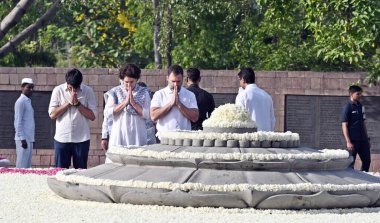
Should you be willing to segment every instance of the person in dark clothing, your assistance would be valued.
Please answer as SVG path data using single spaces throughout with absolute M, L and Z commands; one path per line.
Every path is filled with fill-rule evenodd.
M 371 164 L 370 145 L 369 140 L 365 123 L 365 119 L 364 108 L 359 101 L 362 95 L 362 88 L 358 86 L 354 85 L 355 86 L 350 86 L 349 91 L 350 99 L 344 107 L 342 111 L 341 117 L 343 134 L 345 138 L 347 146 L 347 150 L 352 154 L 354 160 L 351 165 L 353 169 L 356 157 L 358 153 L 362 163 L 361 171 L 369 172 L 370 162 Z
M 199 86 L 200 80 L 201 82 L 200 71 L 196 68 L 189 68 L 187 71 L 187 89 L 195 94 L 199 111 L 199 119 L 195 123 L 191 122 L 192 130 L 203 130 L 202 124 L 204 120 L 206 120 L 211 114 L 215 108 L 215 104 L 214 99 L 212 95 L 206 91 L 200 88 Z

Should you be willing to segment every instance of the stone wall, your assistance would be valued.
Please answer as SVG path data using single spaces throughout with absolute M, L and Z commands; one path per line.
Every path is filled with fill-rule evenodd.
M 290 71 L 262 72 L 258 71 L 256 74 L 256 83 L 272 95 L 274 103 L 276 119 L 276 131 L 284 131 L 285 95 L 321 95 L 346 96 L 348 84 L 359 80 L 363 82 L 366 73 L 353 73 L 331 72 L 327 73 L 319 72 L 288 72 Z M 80 69 L 84 75 L 84 83 L 91 86 L 95 92 L 98 106 L 97 111 L 97 119 L 91 123 L 91 146 L 88 164 L 90 168 L 104 162 L 104 153 L 100 147 L 102 116 L 104 103 L 103 98 L 103 93 L 118 84 L 117 69 L 110 69 L 101 68 L 97 69 Z M 16 91 L 20 90 L 20 82 L 22 78 L 27 77 L 33 78 L 36 85 L 34 91 L 51 92 L 55 86 L 64 83 L 64 78 L 67 68 L 20 68 L 0 67 L 0 91 Z M 224 97 L 228 103 L 237 94 L 239 81 L 236 76 L 237 71 L 225 70 L 202 70 L 202 76 L 201 87 L 218 97 L 218 101 L 223 101 Z M 166 70 L 142 70 L 142 74 L 141 81 L 145 82 L 153 92 L 166 86 Z M 37 167 L 46 167 L 54 165 L 54 150 L 51 148 L 43 148 L 34 150 L 33 157 L 33 165 Z M 14 148 L 0 148 L 0 154 L 9 158 L 14 166 L 16 156 Z M 364 95 L 376 96 L 380 96 L 380 86 L 371 87 L 364 86 Z M 380 170 L 379 156 L 374 153 L 372 164 L 373 170 Z M 1 98 L 1 101 L 8 100 L 5 98 Z

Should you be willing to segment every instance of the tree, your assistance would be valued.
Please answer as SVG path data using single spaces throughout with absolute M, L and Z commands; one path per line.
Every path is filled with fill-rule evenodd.
M 311 59 L 309 69 L 314 70 L 347 70 L 351 71 L 364 70 L 369 71 L 368 80 L 372 83 L 376 83 L 380 78 L 378 60 L 379 62 L 380 1 L 350 0 L 343 1 L 339 0 L 317 0 L 288 1 L 282 0 L 276 1 L 260 0 L 258 3 L 266 13 L 264 21 L 269 18 L 272 23 L 273 29 L 278 31 L 283 30 L 291 34 L 291 30 L 287 30 L 288 27 L 293 27 L 298 24 L 299 28 L 295 28 L 299 33 L 301 26 L 306 37 L 310 40 L 304 52 L 308 52 L 307 54 L 299 52 Z M 281 36 L 278 42 L 283 42 L 284 38 Z M 286 59 L 288 54 L 283 54 L 282 57 Z M 292 9 L 297 9 L 297 13 Z M 308 61 L 303 60 L 304 63 Z
M 38 31 L 29 43 L 22 44 L 17 48 L 22 53 L 33 45 L 39 46 L 40 52 L 53 52 L 59 66 L 102 67 L 115 67 L 127 61 L 146 68 L 160 68 L 168 66 L 172 63 L 178 63 L 186 67 L 194 66 L 203 69 L 232 69 L 249 66 L 255 67 L 256 70 L 303 70 L 326 71 L 369 71 L 368 80 L 372 83 L 379 81 L 380 75 L 379 23 L 380 15 L 380 1 L 350 0 L 280 0 L 276 1 L 262 0 L 238 0 L 234 2 L 227 0 L 151 0 L 111 0 L 107 2 L 100 0 L 86 1 L 80 0 L 64 1 L 65 6 L 57 12 L 57 19 L 53 19 L 52 24 Z M 11 29 L 3 27 L 3 34 L 7 29 L 12 30 L 6 35 L 11 37 L 23 31 L 16 26 Z M 6 6 L 0 6 L 0 13 L 9 12 L 13 7 L 8 2 Z M 29 21 L 37 15 L 31 14 Z M 9 58 L 9 62 L 20 57 Z M 41 4 L 42 0 L 35 0 L 35 2 Z M 15 17 L 19 18 L 20 14 L 14 13 Z M 30 15 L 30 9 L 24 17 Z M 19 23 L 27 23 L 21 19 Z
M 49 20 L 53 17 L 58 10 L 60 4 L 60 0 L 56 0 L 46 12 L 34 23 L 25 28 L 25 29 L 16 35 L 9 41 L 4 44 L 0 49 L 0 58 L 4 57 L 7 54 L 12 51 L 14 51 L 19 44 L 26 39 L 37 32 L 40 28 L 46 25 Z M 2 20 L 1 25 L 0 31 L 1 35 L 0 36 L 0 40 L 5 36 L 10 29 L 18 23 L 25 12 L 33 2 L 33 0 L 21 0 L 9 14 Z
M 127 61 L 135 63 L 144 68 L 147 64 L 147 58 L 152 59 L 152 53 L 146 56 L 138 53 L 133 47 L 135 43 L 133 37 L 138 30 L 139 18 L 137 11 L 144 12 L 144 5 L 136 1 L 113 0 L 107 1 L 100 0 L 88 1 L 83 1 L 77 0 L 71 2 L 66 9 L 62 10 L 62 14 L 69 15 L 67 23 L 55 28 L 55 38 L 62 42 L 67 41 L 69 45 L 68 47 L 70 58 L 67 58 L 72 61 L 73 65 L 83 67 L 116 67 Z
M 187 1 L 174 1 L 172 8 L 172 25 L 170 29 L 165 27 L 165 22 L 162 30 L 165 34 L 171 29 L 174 37 L 170 43 L 164 35 L 162 35 L 161 50 L 166 49 L 171 44 L 172 59 L 174 63 L 180 63 L 186 67 L 192 66 L 207 69 L 230 69 L 236 67 L 236 58 L 232 57 L 230 53 L 235 46 L 231 44 L 236 37 L 236 28 L 242 22 L 242 17 L 249 16 L 253 17 L 258 14 L 255 8 L 255 1 L 251 0 L 241 0 L 234 2 L 226 0 L 212 1 L 208 0 L 196 1 L 185 0 Z
M 161 67 L 162 69 L 162 57 L 160 51 L 159 53 L 159 48 L 160 40 L 159 42 L 160 25 L 162 18 L 162 14 L 160 10 L 159 9 L 159 0 L 152 0 L 153 12 L 154 17 L 153 28 L 153 39 L 154 51 L 154 55 L 155 67 L 160 69 Z
M 9 30 L 17 24 L 28 9 L 30 5 L 35 1 L 33 0 L 21 0 L 21 1 L 17 3 L 17 4 L 9 14 L 1 21 L 0 26 L 0 41 L 6 35 Z

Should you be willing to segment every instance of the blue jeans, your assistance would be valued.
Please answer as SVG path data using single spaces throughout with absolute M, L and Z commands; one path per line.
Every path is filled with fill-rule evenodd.
M 82 169 L 86 169 L 87 167 L 88 154 L 90 145 L 90 140 L 78 143 L 62 143 L 55 140 L 54 139 L 55 155 L 55 163 L 56 167 L 65 168 L 69 168 L 71 163 L 71 158 L 73 158 L 73 165 L 75 169 L 81 168 Z

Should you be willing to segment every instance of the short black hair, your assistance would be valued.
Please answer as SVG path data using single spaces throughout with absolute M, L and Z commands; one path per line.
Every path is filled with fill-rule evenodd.
M 72 85 L 75 89 L 79 88 L 83 80 L 83 76 L 81 72 L 78 69 L 74 68 L 68 71 L 65 76 L 66 83 Z
M 200 80 L 200 71 L 196 68 L 190 68 L 188 69 L 187 70 L 187 76 L 192 82 L 196 82 L 196 81 Z
M 181 66 L 177 65 L 173 65 L 169 67 L 168 70 L 168 75 L 167 73 L 168 77 L 171 73 L 174 73 L 176 75 L 182 75 L 183 77 L 183 68 Z
M 134 64 L 130 64 L 126 63 L 119 69 L 119 77 L 122 81 L 125 77 L 130 77 L 132 78 L 139 79 L 141 74 L 141 70 L 138 66 Z
M 349 93 L 362 92 L 363 91 L 361 87 L 356 85 L 353 85 L 349 87 Z
M 249 67 L 247 68 L 245 68 L 241 69 L 239 73 L 238 72 L 238 76 L 241 80 L 242 79 L 248 84 L 256 83 L 255 82 L 255 73 L 253 69 Z

